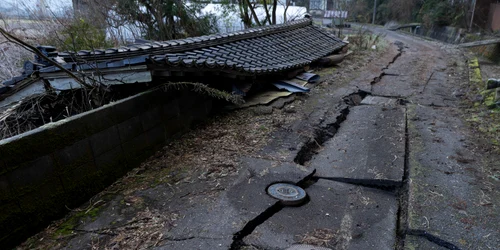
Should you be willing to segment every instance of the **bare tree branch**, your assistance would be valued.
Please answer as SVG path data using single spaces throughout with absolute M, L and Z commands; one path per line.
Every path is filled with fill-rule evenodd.
M 51 59 L 45 55 L 35 47 L 10 34 L 10 33 L 0 27 L 0 34 L 1 34 L 8 40 L 21 46 L 27 50 L 32 52 L 36 54 L 45 60 L 49 61 L 51 63 L 55 66 L 60 69 L 74 79 L 81 85 L 84 87 L 88 88 L 92 88 L 92 86 L 86 83 L 81 79 L 58 63 Z
M 251 5 L 250 0 L 246 0 L 247 3 L 250 8 L 251 12 L 252 15 L 255 21 L 258 26 L 262 26 L 254 9 L 255 7 Z

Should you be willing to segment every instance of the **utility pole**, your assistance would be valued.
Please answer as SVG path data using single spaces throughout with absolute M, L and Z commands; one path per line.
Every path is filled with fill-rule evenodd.
M 377 0 L 374 0 L 373 15 L 372 20 L 372 24 L 375 24 L 376 12 Z

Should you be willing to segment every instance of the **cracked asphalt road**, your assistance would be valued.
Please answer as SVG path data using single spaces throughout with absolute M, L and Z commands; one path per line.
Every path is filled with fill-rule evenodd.
M 83 220 L 67 238 L 55 248 L 81 249 L 98 248 L 120 248 L 119 242 L 133 241 L 137 248 L 168 249 L 310 249 L 298 245 L 305 244 L 334 249 L 500 249 L 499 183 L 484 178 L 480 170 L 488 167 L 483 159 L 496 156 L 487 155 L 474 145 L 474 135 L 461 118 L 460 98 L 455 95 L 461 84 L 468 82 L 467 65 L 461 52 L 452 47 L 373 27 L 374 32 L 384 33 L 390 46 L 379 57 L 373 60 L 346 84 L 331 84 L 305 99 L 300 113 L 289 112 L 302 118 L 273 132 L 271 138 L 257 155 L 238 155 L 237 166 L 210 188 L 198 179 L 182 182 L 178 185 L 161 184 L 129 192 L 134 199 L 119 195 L 113 196 L 95 218 Z M 269 184 L 282 181 L 300 183 L 309 195 L 309 202 L 297 207 L 286 207 L 267 195 L 265 189 Z M 127 235 L 119 230 L 131 230 L 155 233 Z M 300 182 L 315 169 L 316 173 L 305 182 Z M 281 109 L 298 104 L 292 100 Z M 155 223 L 137 223 L 142 220 Z M 141 217 L 127 215 L 146 214 Z

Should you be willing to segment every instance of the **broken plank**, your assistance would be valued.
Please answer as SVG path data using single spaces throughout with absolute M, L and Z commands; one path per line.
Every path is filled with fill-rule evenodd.
M 470 47 L 474 47 L 481 46 L 485 45 L 496 44 L 500 43 L 500 39 L 488 39 L 490 40 L 485 40 L 472 42 L 459 44 L 459 47 L 465 48 Z

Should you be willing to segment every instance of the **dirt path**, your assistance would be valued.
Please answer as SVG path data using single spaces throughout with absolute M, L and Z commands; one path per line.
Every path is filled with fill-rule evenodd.
M 386 33 L 389 46 L 380 53 L 354 57 L 337 68 L 320 71 L 326 81 L 315 87 L 310 94 L 276 101 L 269 106 L 258 107 L 218 117 L 172 144 L 87 204 L 23 244 L 20 248 L 121 249 L 318 249 L 324 247 L 332 249 L 496 249 L 500 246 L 499 181 L 495 178 L 498 167 L 495 154 L 489 153 L 487 144 L 478 144 L 474 130 L 465 121 L 467 114 L 464 108 L 463 89 L 468 83 L 467 65 L 462 52 L 448 46 L 378 29 L 373 31 Z M 300 206 L 286 206 L 266 194 L 266 186 L 279 181 L 294 183 L 304 188 L 308 195 L 308 201 Z M 318 248 L 306 248 L 301 244 L 314 245 Z

